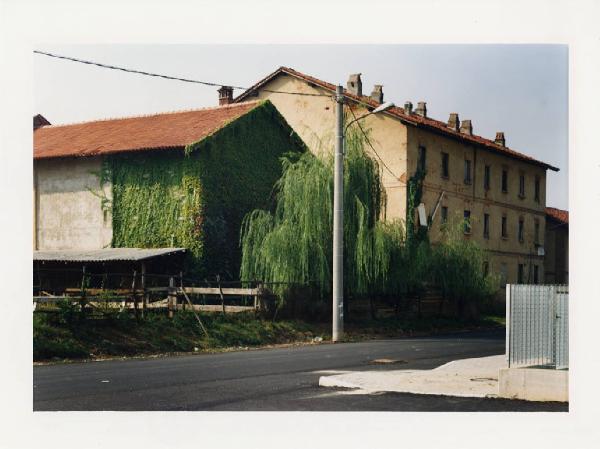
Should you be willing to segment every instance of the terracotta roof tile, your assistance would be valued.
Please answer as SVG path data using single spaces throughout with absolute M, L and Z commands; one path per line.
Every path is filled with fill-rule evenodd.
M 542 166 L 555 171 L 560 171 L 555 167 L 509 148 L 497 144 L 493 141 L 480 136 L 463 134 L 448 127 L 446 123 L 427 117 L 423 117 L 416 114 L 409 114 L 405 113 L 403 108 L 395 107 L 385 112 L 387 114 L 397 118 L 406 123 L 444 134 L 448 136 L 482 146 L 494 152 Z M 251 93 L 282 73 L 293 76 L 334 92 L 336 88 L 335 85 L 302 73 L 287 67 L 281 67 L 261 80 L 234 99 L 234 102 L 244 101 Z M 371 107 L 376 107 L 380 104 L 367 96 L 359 96 L 351 93 L 344 89 L 344 94 L 347 98 Z
M 569 223 L 569 212 L 567 211 L 555 208 L 547 207 L 546 210 L 546 214 L 547 216 L 556 220 L 562 223 L 567 224 Z
M 238 118 L 256 107 L 260 101 L 252 101 L 225 106 L 142 116 L 111 119 L 64 125 L 51 125 L 40 127 L 34 131 L 34 159 L 76 156 L 89 156 L 112 153 L 141 150 L 182 148 L 189 144 L 197 142 L 219 130 L 229 122 Z

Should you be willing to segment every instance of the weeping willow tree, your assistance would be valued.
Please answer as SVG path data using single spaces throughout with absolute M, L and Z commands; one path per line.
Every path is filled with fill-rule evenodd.
M 289 284 L 315 285 L 322 299 L 330 293 L 332 284 L 333 180 L 334 157 L 329 154 L 317 156 L 310 153 L 283 158 L 283 175 L 275 186 L 275 211 L 255 210 L 247 215 L 242 223 L 241 240 L 242 254 L 241 279 L 257 279 L 274 284 L 274 291 L 284 299 Z M 352 131 L 348 134 L 344 164 L 344 289 L 349 294 L 382 294 L 401 291 L 406 283 L 404 241 L 404 231 L 401 222 L 385 222 L 380 219 L 385 198 L 377 163 L 364 152 L 364 136 Z

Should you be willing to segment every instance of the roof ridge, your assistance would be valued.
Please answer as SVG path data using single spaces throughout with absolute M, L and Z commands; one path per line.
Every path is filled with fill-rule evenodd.
M 538 164 L 552 170 L 558 171 L 558 168 L 551 165 L 526 154 L 506 146 L 499 145 L 495 141 L 483 136 L 475 134 L 468 135 L 457 132 L 447 127 L 446 122 L 429 117 L 425 117 L 414 114 L 406 114 L 401 106 L 397 106 L 388 111 L 383 112 L 399 119 L 407 121 L 416 125 L 423 125 L 447 132 L 449 135 L 467 140 L 485 147 L 505 153 L 509 157 L 513 157 L 536 164 Z M 279 68 L 256 83 L 233 100 L 235 101 L 240 98 L 244 99 L 247 94 L 265 84 L 280 73 L 284 73 L 304 79 L 307 82 L 312 82 L 319 85 L 324 89 L 334 89 L 336 85 L 286 66 L 280 66 Z M 366 106 L 376 107 L 376 102 L 368 96 L 364 95 L 357 95 L 350 92 L 344 87 L 344 95 L 354 101 L 361 102 Z
M 235 108 L 255 103 L 256 104 L 260 103 L 265 100 L 251 100 L 225 105 L 220 105 L 201 108 L 177 110 L 146 114 L 133 115 L 129 116 L 115 117 L 106 118 L 89 120 L 78 122 L 64 123 L 47 125 L 43 127 L 45 129 L 56 129 L 56 128 L 105 122 L 110 121 L 126 120 L 130 119 L 145 118 L 194 112 Z M 42 129 L 41 127 L 37 129 Z

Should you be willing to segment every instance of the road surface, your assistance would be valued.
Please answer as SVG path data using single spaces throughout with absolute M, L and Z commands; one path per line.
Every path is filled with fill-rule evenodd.
M 431 369 L 452 360 L 504 353 L 504 331 L 485 332 L 429 337 L 394 339 L 338 344 L 327 344 L 212 354 L 35 366 L 33 372 L 33 411 L 68 410 L 72 411 L 95 410 L 126 411 L 172 410 L 203 411 L 229 410 L 246 411 L 539 411 L 568 411 L 568 404 L 536 403 L 498 399 L 482 399 L 390 393 L 367 395 L 350 394 L 346 391 L 318 387 L 318 378 L 328 372 L 376 369 Z M 372 364 L 374 359 L 391 359 L 399 362 L 392 364 Z

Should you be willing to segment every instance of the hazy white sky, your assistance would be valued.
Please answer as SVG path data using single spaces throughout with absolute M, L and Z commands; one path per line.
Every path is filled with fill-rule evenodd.
M 250 86 L 280 66 L 285 65 L 327 81 L 345 85 L 349 73 L 362 72 L 363 92 L 368 94 L 374 84 L 384 84 L 385 99 L 401 104 L 406 100 L 427 102 L 428 116 L 446 121 L 450 112 L 458 112 L 461 119 L 472 119 L 474 134 L 494 139 L 495 131 L 504 131 L 509 147 L 561 168 L 560 173 L 547 172 L 547 205 L 568 209 L 568 48 L 564 45 L 242 45 L 104 45 L 38 46 L 39 50 L 130 68 L 230 85 Z M 216 88 L 131 74 L 35 55 L 34 91 L 35 111 L 42 114 L 53 124 L 211 106 L 218 104 Z

